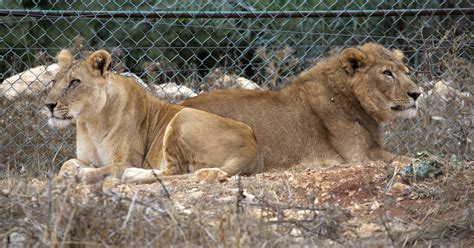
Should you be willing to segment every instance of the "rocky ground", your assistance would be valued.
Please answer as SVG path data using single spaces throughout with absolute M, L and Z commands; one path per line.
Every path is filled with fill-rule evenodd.
M 236 247 L 293 245 L 300 246 L 394 246 L 453 245 L 457 247 L 474 247 L 474 231 L 473 174 L 472 165 L 455 166 L 444 166 L 444 175 L 434 178 L 408 183 L 397 175 L 401 169 L 396 166 L 379 162 L 361 165 L 345 165 L 322 169 L 295 168 L 289 171 L 275 171 L 248 177 L 233 177 L 223 181 L 197 181 L 193 179 L 170 180 L 143 185 L 113 185 L 106 183 L 91 185 L 72 184 L 55 185 L 49 180 L 27 179 L 6 179 L 1 184 L 2 192 L 0 196 L 0 239 L 2 243 L 20 246 L 34 244 L 43 246 L 55 244 L 108 245 L 143 245 Z

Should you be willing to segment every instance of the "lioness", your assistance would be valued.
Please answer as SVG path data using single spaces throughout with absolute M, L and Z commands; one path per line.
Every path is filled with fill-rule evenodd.
M 289 86 L 278 91 L 256 91 L 239 89 L 216 91 L 191 98 L 183 102 L 183 106 L 196 108 L 240 121 L 249 125 L 253 128 L 263 152 L 264 160 L 264 169 L 289 166 L 297 164 L 306 164 L 316 166 L 346 163 L 358 163 L 370 160 L 393 161 L 396 155 L 383 150 L 382 143 L 381 123 L 398 118 L 413 118 L 417 112 L 417 99 L 421 92 L 408 75 L 410 69 L 403 63 L 404 55 L 400 50 L 390 51 L 377 44 L 369 43 L 362 46 L 347 48 L 341 52 L 319 62 L 313 67 L 299 75 Z
M 172 175 L 186 173 L 202 168 L 217 167 L 230 175 L 237 174 L 251 174 L 261 171 L 262 163 L 254 133 L 248 125 L 199 110 L 166 103 L 157 99 L 148 93 L 131 79 L 110 72 L 111 56 L 107 51 L 101 50 L 94 52 L 85 60 L 75 61 L 68 50 L 62 50 L 58 56 L 60 70 L 55 77 L 53 87 L 46 100 L 46 105 L 49 110 L 49 125 L 53 127 L 64 127 L 73 121 L 77 125 L 77 159 L 70 159 L 63 164 L 58 178 L 75 175 L 86 182 L 92 182 L 109 175 L 121 176 L 124 180 L 147 182 L 155 180 L 155 175 Z M 149 170 L 159 167 L 163 170 Z

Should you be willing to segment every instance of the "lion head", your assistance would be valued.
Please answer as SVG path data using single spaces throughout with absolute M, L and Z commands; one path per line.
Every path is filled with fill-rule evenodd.
M 399 50 L 389 50 L 378 44 L 368 43 L 358 47 L 353 47 L 343 50 L 340 57 L 341 62 L 346 74 L 349 78 L 349 82 L 356 97 L 361 104 L 365 111 L 378 121 L 389 121 L 398 118 L 412 118 L 416 115 L 418 106 L 416 101 L 422 92 L 411 79 L 409 75 L 410 71 L 403 61 L 405 55 Z
M 105 105 L 107 98 L 106 89 L 110 68 L 111 60 L 111 56 L 108 52 L 101 50 L 94 52 L 85 60 L 76 61 L 68 50 L 62 50 L 58 56 L 58 62 L 60 69 L 53 80 L 53 86 L 45 102 L 47 108 L 49 109 L 48 114 L 48 124 L 52 127 L 57 127 L 62 128 L 73 122 L 78 117 L 85 119 L 94 118 L 94 115 L 100 112 Z

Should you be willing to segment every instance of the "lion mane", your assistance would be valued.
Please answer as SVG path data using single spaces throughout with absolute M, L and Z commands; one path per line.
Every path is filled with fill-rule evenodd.
M 368 43 L 358 47 L 350 47 L 323 60 L 298 76 L 289 86 L 277 91 L 257 91 L 238 89 L 216 91 L 199 95 L 182 102 L 183 106 L 195 108 L 240 121 L 251 126 L 255 133 L 263 154 L 265 170 L 301 164 L 312 166 L 334 165 L 344 163 L 357 163 L 374 160 L 394 161 L 398 156 L 383 150 L 382 143 L 381 123 L 400 118 L 413 118 L 417 112 L 416 100 L 421 93 L 409 76 L 409 69 L 403 61 L 404 55 L 400 50 L 389 50 L 378 44 Z

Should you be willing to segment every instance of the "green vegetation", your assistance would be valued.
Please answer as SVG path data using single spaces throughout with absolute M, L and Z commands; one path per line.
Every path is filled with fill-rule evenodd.
M 308 67 L 306 61 L 319 57 L 335 47 L 374 41 L 391 46 L 396 46 L 409 51 L 412 60 L 421 59 L 417 49 L 419 42 L 411 38 L 413 33 L 422 28 L 427 35 L 437 23 L 449 28 L 458 17 L 402 17 L 310 18 L 280 19 L 265 18 L 247 19 L 197 19 L 181 18 L 155 19 L 52 17 L 21 17 L 5 16 L 0 20 L 1 44 L 0 80 L 36 65 L 49 63 L 59 50 L 66 47 L 75 48 L 77 53 L 90 49 L 104 48 L 114 52 L 116 57 L 122 62 L 121 69 L 143 74 L 150 62 L 161 62 L 163 73 L 169 80 L 184 84 L 190 77 L 204 78 L 210 69 L 220 67 L 237 74 L 243 74 L 260 84 L 266 84 L 262 62 L 255 52 L 260 47 L 270 50 L 276 50 L 288 46 L 295 48 L 295 56 L 303 60 L 296 72 Z M 104 0 L 88 2 L 80 1 L 37 1 L 16 1 L 8 0 L 0 3 L 0 9 L 16 10 L 81 11 L 127 11 L 131 12 L 144 11 L 255 11 L 368 10 L 381 9 L 459 7 L 421 1 L 417 1 L 403 4 L 396 1 L 352 1 L 348 4 L 333 0 L 259 1 L 248 3 L 244 1 L 189 1 L 185 3 L 178 1 L 114 1 Z M 152 83 L 164 77 L 157 77 Z

